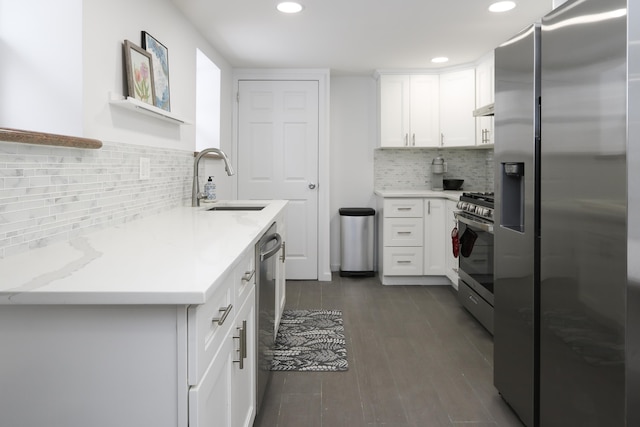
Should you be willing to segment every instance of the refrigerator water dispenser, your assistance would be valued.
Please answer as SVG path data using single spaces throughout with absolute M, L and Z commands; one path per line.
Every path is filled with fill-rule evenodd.
M 518 163 L 510 162 L 508 163 L 502 163 L 502 189 L 501 199 L 502 201 L 500 225 L 518 232 L 524 232 L 524 187 L 524 163 Z

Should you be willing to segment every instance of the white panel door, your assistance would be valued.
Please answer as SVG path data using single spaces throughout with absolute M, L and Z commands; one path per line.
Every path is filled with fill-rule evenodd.
M 287 239 L 286 244 L 287 279 L 314 280 L 318 279 L 318 191 L 319 91 L 319 83 L 315 81 L 239 81 L 238 122 L 238 199 L 284 199 L 289 201 L 285 217 Z

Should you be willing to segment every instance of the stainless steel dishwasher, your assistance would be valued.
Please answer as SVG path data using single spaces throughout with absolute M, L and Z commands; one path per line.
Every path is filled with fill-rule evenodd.
M 256 279 L 256 334 L 258 358 L 256 365 L 256 379 L 257 385 L 256 414 L 260 409 L 266 389 L 271 376 L 271 367 L 275 342 L 275 285 L 276 263 L 278 259 L 275 255 L 279 252 L 282 246 L 282 238 L 276 231 L 276 224 L 274 222 L 256 245 L 256 266 L 259 273 Z

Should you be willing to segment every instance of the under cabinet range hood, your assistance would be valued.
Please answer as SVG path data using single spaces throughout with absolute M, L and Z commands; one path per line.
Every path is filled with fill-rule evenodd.
M 490 116 L 494 116 L 494 103 L 492 103 L 478 108 L 473 111 L 473 116 L 476 117 Z

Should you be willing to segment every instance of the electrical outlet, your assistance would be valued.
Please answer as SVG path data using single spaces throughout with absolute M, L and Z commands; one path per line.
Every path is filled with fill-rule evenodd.
M 139 172 L 139 179 L 142 180 L 146 180 L 150 179 L 150 159 L 141 157 L 140 159 Z

